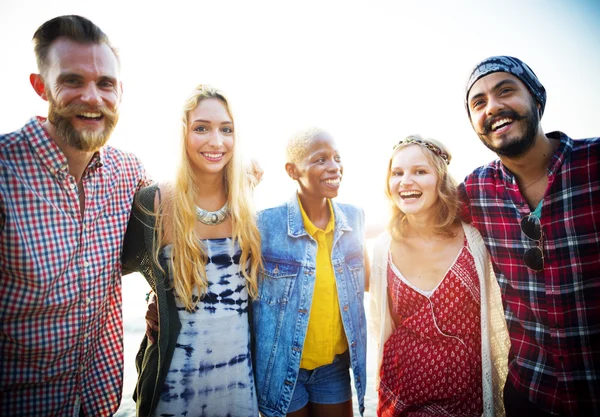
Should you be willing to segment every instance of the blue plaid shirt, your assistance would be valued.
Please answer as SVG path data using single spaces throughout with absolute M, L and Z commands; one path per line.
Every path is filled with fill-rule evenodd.
M 121 397 L 123 366 L 121 296 L 121 245 L 128 221 L 134 193 L 148 182 L 145 171 L 137 157 L 106 146 L 94 155 L 82 177 L 85 196 L 85 212 L 81 216 L 75 179 L 69 173 L 65 156 L 42 128 L 43 118 L 33 118 L 19 131 L 0 136 L 0 311 L 0 416 L 77 416 L 81 407 L 89 416 L 107 416 L 117 411 Z

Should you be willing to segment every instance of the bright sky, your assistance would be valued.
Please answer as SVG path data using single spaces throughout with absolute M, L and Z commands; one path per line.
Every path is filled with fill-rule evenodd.
M 186 96 L 195 85 L 205 82 L 224 91 L 232 103 L 239 141 L 246 155 L 258 158 L 267 173 L 256 194 L 259 207 L 270 205 L 290 196 L 294 186 L 284 173 L 283 144 L 297 129 L 315 125 L 330 131 L 337 140 L 345 165 L 345 175 L 339 199 L 364 206 L 371 221 L 379 221 L 386 211 L 383 195 L 385 165 L 392 146 L 408 134 L 417 133 L 444 141 L 455 156 L 450 168 L 457 180 L 494 157 L 477 139 L 469 124 L 463 104 L 464 84 L 473 66 L 482 59 L 497 54 L 515 55 L 530 65 L 548 90 L 548 101 L 542 124 L 546 132 L 559 129 L 576 138 L 600 135 L 600 71 L 600 1 L 551 0 L 459 1 L 380 1 L 222 1 L 83 1 L 1 0 L 0 13 L 0 133 L 20 128 L 32 114 L 46 115 L 47 105 L 34 93 L 29 83 L 29 73 L 36 71 L 31 42 L 35 29 L 46 20 L 61 14 L 82 14 L 98 24 L 121 50 L 125 93 L 119 125 L 109 143 L 137 154 L 156 179 L 167 179 L 177 160 L 180 108 Z

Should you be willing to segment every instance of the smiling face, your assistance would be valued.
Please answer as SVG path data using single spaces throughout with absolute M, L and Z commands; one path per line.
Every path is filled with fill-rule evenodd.
M 121 98 L 122 89 L 118 78 L 119 70 L 118 60 L 108 45 L 102 44 L 76 42 L 66 38 L 58 38 L 51 46 L 48 53 L 48 63 L 43 75 L 34 74 L 32 80 L 38 94 L 49 101 L 48 120 L 54 128 L 58 138 L 75 149 L 92 152 L 97 150 L 106 143 L 118 120 L 118 108 Z
M 286 169 L 291 178 L 295 179 L 298 183 L 300 196 L 309 199 L 316 200 L 336 197 L 341 183 L 343 171 L 343 166 L 339 152 L 332 138 L 326 134 L 320 134 L 311 140 L 302 158 L 298 162 L 286 164 Z
M 469 92 L 468 101 L 469 114 L 473 128 L 485 146 L 500 156 L 515 157 L 521 155 L 534 146 L 540 122 L 539 110 L 537 105 L 526 86 L 517 77 L 504 72 L 496 72 L 481 78 L 473 86 Z
M 186 143 L 186 152 L 192 168 L 195 173 L 208 174 L 214 174 L 221 173 L 233 156 L 234 144 L 234 126 L 232 118 L 223 102 L 217 98 L 203 98 L 196 107 L 188 113 Z
M 436 170 L 425 153 L 426 152 L 420 145 L 411 144 L 397 150 L 390 163 L 390 169 L 388 176 L 389 195 L 396 206 L 406 215 L 423 216 L 428 216 L 438 199 L 438 175 Z

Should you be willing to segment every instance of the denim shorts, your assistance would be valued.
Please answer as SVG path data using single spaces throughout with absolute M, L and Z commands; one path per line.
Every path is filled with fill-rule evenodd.
M 349 368 L 349 354 L 347 350 L 345 353 L 336 356 L 334 360 L 331 364 L 322 366 L 312 370 L 308 370 L 300 368 L 294 391 L 290 405 L 287 411 L 289 413 L 297 411 L 303 408 L 309 402 L 320 404 L 333 404 L 344 403 L 352 398 Z

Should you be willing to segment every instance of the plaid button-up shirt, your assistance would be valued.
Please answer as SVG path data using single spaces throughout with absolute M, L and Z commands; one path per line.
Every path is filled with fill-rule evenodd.
M 543 199 L 541 214 L 543 237 L 544 269 L 538 273 L 528 269 L 523 262 L 523 252 L 537 244 L 526 237 L 520 229 L 520 220 L 532 211 L 521 194 L 514 176 L 500 161 L 495 161 L 474 171 L 460 187 L 474 226 L 481 232 L 492 259 L 494 269 L 502 291 L 506 317 L 512 345 L 509 356 L 509 378 L 518 391 L 541 408 L 559 415 L 583 416 L 600 414 L 600 138 L 573 140 L 559 131 L 546 135 L 561 142 L 548 166 L 548 187 Z
M 32 118 L 22 129 L 0 137 L 0 416 L 77 416 L 81 407 L 89 416 L 106 416 L 115 412 L 120 404 L 123 370 L 121 291 L 121 245 L 128 221 L 134 193 L 148 182 L 143 166 L 135 156 L 107 146 L 94 155 L 82 177 L 85 196 L 85 210 L 82 218 L 80 213 L 77 184 L 69 173 L 65 156 L 42 128 L 43 118 Z

